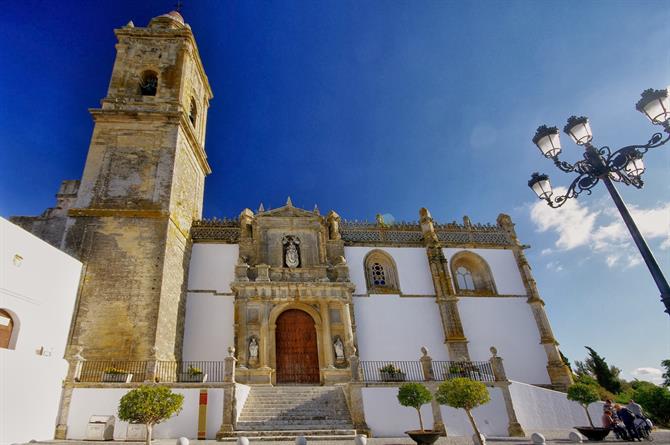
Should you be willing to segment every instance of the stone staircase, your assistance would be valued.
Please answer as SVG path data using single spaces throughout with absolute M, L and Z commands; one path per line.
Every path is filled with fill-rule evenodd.
M 235 435 L 248 437 L 257 440 L 270 440 L 293 439 L 298 436 L 305 436 L 315 440 L 324 440 L 353 439 L 356 435 L 342 388 L 337 386 L 253 386 L 238 420 Z

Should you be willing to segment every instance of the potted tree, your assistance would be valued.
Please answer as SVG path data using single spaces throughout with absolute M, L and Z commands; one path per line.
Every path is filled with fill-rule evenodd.
M 192 365 L 188 367 L 187 372 L 182 374 L 181 379 L 182 382 L 207 382 L 207 374 L 203 373 L 201 369 Z
M 183 395 L 173 393 L 168 387 L 162 386 L 149 386 L 143 385 L 126 393 L 121 399 L 118 410 L 119 419 L 128 422 L 145 424 L 147 429 L 146 444 L 151 445 L 153 426 L 167 419 L 181 411 L 184 398 Z
M 384 381 L 390 382 L 397 381 L 404 381 L 406 376 L 404 372 L 403 372 L 393 364 L 389 363 L 381 368 L 379 370 L 381 378 Z
M 419 445 L 432 445 L 439 437 L 441 433 L 431 430 L 424 430 L 420 409 L 424 404 L 428 403 L 432 400 L 432 396 L 429 390 L 421 383 L 406 383 L 400 386 L 397 397 L 402 406 L 411 407 L 416 409 L 419 417 L 420 430 L 412 430 L 404 432 Z
M 104 382 L 127 383 L 131 382 L 133 374 L 125 370 L 113 367 L 107 367 L 103 372 L 101 380 Z
M 577 383 L 569 386 L 567 393 L 567 398 L 580 404 L 584 409 L 591 427 L 581 426 L 575 426 L 576 429 L 590 440 L 595 441 L 601 441 L 607 436 L 610 430 L 609 428 L 595 427 L 592 421 L 588 408 L 590 404 L 600 400 L 598 392 L 592 385 L 581 383 Z
M 486 403 L 490 400 L 490 396 L 485 384 L 481 382 L 462 377 L 458 377 L 453 379 L 445 381 L 439 385 L 435 398 L 439 404 L 464 409 L 473 428 L 475 439 L 479 445 L 483 445 L 482 437 L 471 411 L 476 407 Z

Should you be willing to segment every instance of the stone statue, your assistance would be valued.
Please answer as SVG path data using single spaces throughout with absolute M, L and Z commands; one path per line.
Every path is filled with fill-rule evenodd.
M 258 352 L 259 346 L 257 341 L 255 337 L 252 337 L 250 340 L 248 350 L 249 348 L 249 358 L 252 360 L 256 360 L 258 357 Z
M 343 360 L 344 358 L 344 346 L 340 337 L 336 337 L 334 344 L 333 344 L 337 360 Z
M 300 241 L 297 237 L 291 236 L 284 236 L 281 242 L 285 245 L 284 261 L 287 267 L 292 268 L 296 268 L 300 266 L 300 254 L 298 248 Z

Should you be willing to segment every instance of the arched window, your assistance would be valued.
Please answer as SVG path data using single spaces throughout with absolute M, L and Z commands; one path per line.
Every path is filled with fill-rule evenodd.
M 365 260 L 366 280 L 369 293 L 399 293 L 400 290 L 395 263 L 390 255 L 380 250 L 374 250 L 367 255 Z
M 144 96 L 155 96 L 157 91 L 158 77 L 157 73 L 151 70 L 147 70 L 142 73 L 140 81 L 140 94 Z
M 197 106 L 195 100 L 191 97 L 189 115 L 189 119 L 191 122 L 194 128 L 196 127 L 197 117 Z
M 0 308 L 0 348 L 9 349 L 14 349 L 10 347 L 14 326 L 14 322 L 13 318 L 9 312 Z
M 461 266 L 456 269 L 456 276 L 457 282 L 459 289 L 468 290 L 475 290 L 474 282 L 470 270 L 463 266 Z
M 463 251 L 454 255 L 451 259 L 450 264 L 452 274 L 457 293 L 467 295 L 491 295 L 497 293 L 492 274 L 488 265 L 484 259 L 475 253 L 467 251 Z

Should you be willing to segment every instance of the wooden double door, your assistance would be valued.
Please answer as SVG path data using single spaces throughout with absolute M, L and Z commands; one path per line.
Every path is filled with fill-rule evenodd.
M 289 383 L 318 384 L 320 380 L 317 339 L 315 324 L 311 316 L 302 310 L 290 309 L 285 311 L 277 318 L 275 335 L 276 349 L 276 383 Z

